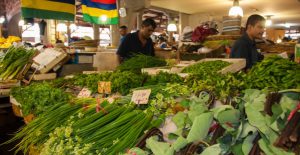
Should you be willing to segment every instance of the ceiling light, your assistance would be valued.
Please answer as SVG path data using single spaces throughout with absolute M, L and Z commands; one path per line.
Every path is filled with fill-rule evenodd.
M 287 28 L 290 28 L 291 24 L 287 23 L 286 23 L 283 25 Z
M 5 20 L 4 16 L 1 16 L 0 19 L 0 24 L 2 24 L 6 21 Z
M 266 26 L 268 27 L 272 25 L 271 15 L 267 15 L 269 16 L 265 16 L 267 17 L 266 22 Z
M 100 18 L 102 22 L 106 22 L 107 20 L 107 15 L 102 15 Z
M 172 32 L 176 32 L 177 31 L 177 27 L 176 24 L 172 24 L 174 23 L 170 24 L 167 26 L 167 31 Z
M 239 0 L 234 0 L 233 5 L 230 9 L 229 12 L 229 16 L 241 16 L 242 18 L 243 14 L 243 10 L 239 5 Z
M 24 26 L 25 22 L 23 19 L 21 19 L 18 24 L 18 26 Z

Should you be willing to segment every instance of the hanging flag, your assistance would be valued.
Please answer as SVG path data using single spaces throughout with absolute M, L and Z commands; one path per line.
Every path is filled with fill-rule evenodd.
M 118 13 L 116 4 L 116 0 L 82 0 L 82 9 L 83 17 L 84 21 L 91 22 L 91 23 L 107 25 L 107 24 L 111 25 L 118 24 Z
M 75 0 L 21 0 L 22 10 L 22 17 L 27 18 L 35 18 L 50 19 L 65 20 L 74 21 L 76 10 L 75 4 Z

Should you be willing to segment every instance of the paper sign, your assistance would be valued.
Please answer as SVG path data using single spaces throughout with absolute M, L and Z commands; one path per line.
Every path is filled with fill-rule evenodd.
M 102 82 L 98 82 L 98 93 L 103 94 L 110 94 L 111 92 L 111 82 L 110 82 L 100 81 Z
M 147 104 L 149 99 L 149 97 L 151 93 L 151 89 L 146 89 L 144 90 L 137 90 L 133 92 L 133 95 L 131 101 L 137 104 Z
M 80 98 L 87 98 L 91 96 L 91 91 L 87 88 L 83 88 L 80 92 L 77 97 Z

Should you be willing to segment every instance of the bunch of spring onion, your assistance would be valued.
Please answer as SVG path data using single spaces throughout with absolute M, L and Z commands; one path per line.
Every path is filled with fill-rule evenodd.
M 9 48 L 3 58 L 1 58 L 0 63 L 0 80 L 8 80 L 13 79 L 21 72 L 24 67 L 28 62 L 34 55 L 35 54 L 35 50 L 33 49 L 28 50 L 23 47 L 19 47 L 17 48 L 12 46 L 12 47 Z

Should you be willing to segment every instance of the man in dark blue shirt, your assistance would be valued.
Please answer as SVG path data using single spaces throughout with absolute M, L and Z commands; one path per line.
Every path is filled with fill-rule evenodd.
M 120 44 L 124 41 L 125 37 L 127 34 L 127 28 L 128 30 L 127 26 L 123 25 L 124 26 L 120 26 L 119 31 L 121 36 L 120 39 L 120 43 L 118 44 Z
M 237 40 L 232 48 L 230 56 L 232 58 L 245 58 L 246 60 L 246 69 L 250 69 L 256 62 L 260 61 L 265 57 L 259 53 L 258 52 L 255 43 L 255 39 L 262 39 L 265 27 L 265 21 L 264 17 L 254 14 L 256 15 L 251 15 L 248 19 L 246 25 L 246 31 L 241 38 Z
M 155 55 L 154 50 L 154 46 L 151 38 L 150 37 L 151 35 L 154 31 L 156 27 L 156 25 L 155 20 L 147 18 L 149 19 L 145 19 L 142 23 L 142 25 L 140 30 L 134 33 L 127 34 L 125 38 L 119 47 L 117 53 L 119 57 L 121 62 L 130 58 L 137 54 L 143 54 L 151 56 L 153 56 Z

